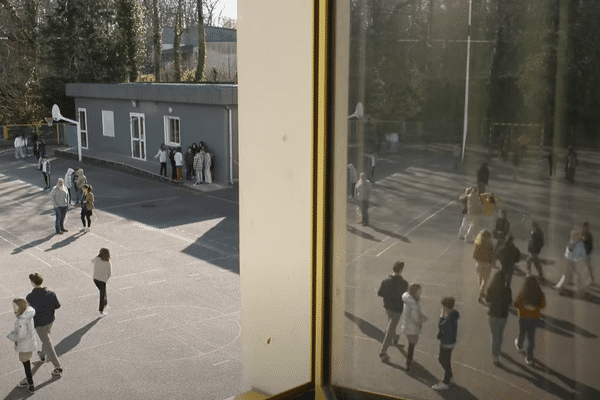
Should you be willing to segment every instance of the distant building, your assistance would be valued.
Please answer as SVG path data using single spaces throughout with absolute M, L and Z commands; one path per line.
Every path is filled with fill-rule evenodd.
M 237 80 L 237 31 L 232 29 L 208 26 L 204 25 L 206 50 L 205 75 L 211 80 L 212 75 L 216 69 L 218 76 L 218 80 L 225 82 L 233 82 Z M 184 31 L 182 35 L 180 48 L 181 56 L 181 64 L 183 71 L 196 68 L 198 57 L 198 28 L 195 26 Z M 174 31 L 173 27 L 164 27 L 162 34 L 162 57 L 163 67 L 167 70 L 172 66 L 173 56 Z
M 238 138 L 237 121 L 237 85 L 225 84 L 197 84 L 139 83 L 117 84 L 94 84 L 75 83 L 66 85 L 66 95 L 74 98 L 78 120 L 81 126 L 83 154 L 92 157 L 106 152 L 133 159 L 139 162 L 158 163 L 153 158 L 162 143 L 170 147 L 182 147 L 184 154 L 188 146 L 203 141 L 213 155 L 215 182 L 228 184 L 237 181 Z M 77 143 L 75 138 L 67 138 L 68 143 Z

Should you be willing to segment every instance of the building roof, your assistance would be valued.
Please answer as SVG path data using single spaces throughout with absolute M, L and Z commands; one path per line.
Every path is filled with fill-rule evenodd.
M 234 29 L 215 27 L 204 25 L 205 33 L 205 40 L 207 43 L 216 42 L 237 42 L 237 31 Z M 182 46 L 187 45 L 193 45 L 193 47 L 198 47 L 198 33 L 197 26 L 192 26 L 184 31 L 182 35 L 181 44 Z M 170 26 L 162 28 L 162 38 L 163 48 L 172 48 L 174 41 L 174 28 Z
M 89 98 L 146 101 L 178 103 L 216 105 L 237 105 L 237 85 L 231 84 L 199 84 L 177 83 L 134 83 L 112 84 L 70 83 L 66 85 L 66 95 L 75 98 Z

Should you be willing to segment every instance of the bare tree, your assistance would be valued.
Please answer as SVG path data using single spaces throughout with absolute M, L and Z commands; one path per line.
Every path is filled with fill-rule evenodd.
M 204 23 L 203 13 L 202 0 L 197 0 L 198 24 L 198 56 L 195 79 L 199 83 L 202 79 L 204 70 L 206 54 L 205 39 Z
M 183 32 L 183 0 L 178 0 L 178 4 L 176 14 L 174 28 L 173 60 L 174 62 L 174 80 L 177 82 L 181 81 L 181 65 L 180 61 L 181 55 L 180 47 L 181 43 L 181 39 Z

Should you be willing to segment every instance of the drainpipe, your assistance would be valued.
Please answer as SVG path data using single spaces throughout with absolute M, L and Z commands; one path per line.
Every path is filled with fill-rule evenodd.
M 228 119 L 229 141 L 229 177 L 230 185 L 234 185 L 233 178 L 233 148 L 232 139 L 233 135 L 232 130 L 232 111 L 231 109 L 228 105 L 226 108 L 228 113 Z

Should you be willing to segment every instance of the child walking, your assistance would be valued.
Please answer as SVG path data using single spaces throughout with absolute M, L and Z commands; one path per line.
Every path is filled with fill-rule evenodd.
M 518 309 L 519 325 L 519 331 L 518 338 L 514 339 L 517 350 L 522 351 L 525 339 L 527 336 L 526 362 L 529 366 L 534 364 L 533 353 L 535 342 L 535 333 L 541 313 L 541 309 L 545 308 L 546 303 L 545 296 L 535 276 L 530 275 L 525 280 L 514 305 Z
M 443 390 L 448 389 L 452 381 L 451 357 L 452 351 L 456 344 L 458 326 L 459 312 L 454 309 L 455 301 L 454 297 L 444 297 L 441 301 L 442 308 L 438 327 L 439 331 L 437 337 L 440 340 L 439 361 L 444 371 L 444 377 L 442 381 L 432 386 L 433 390 Z
M 33 353 L 38 348 L 36 339 L 34 333 L 34 324 L 33 319 L 35 315 L 35 310 L 29 305 L 25 299 L 21 298 L 15 298 L 12 302 L 14 312 L 16 319 L 13 330 L 7 336 L 8 339 L 14 342 L 14 349 L 18 354 L 20 362 L 22 362 L 25 371 L 26 379 L 19 384 L 20 387 L 27 387 L 28 393 L 34 393 L 35 389 L 34 385 L 30 359 Z
M 400 320 L 402 330 L 405 334 L 409 343 L 407 352 L 406 369 L 407 374 L 410 371 L 414 353 L 414 350 L 421 332 L 423 323 L 427 321 L 427 318 L 422 314 L 420 305 L 421 285 L 413 283 L 409 286 L 407 291 L 401 296 L 404 304 L 403 311 Z

